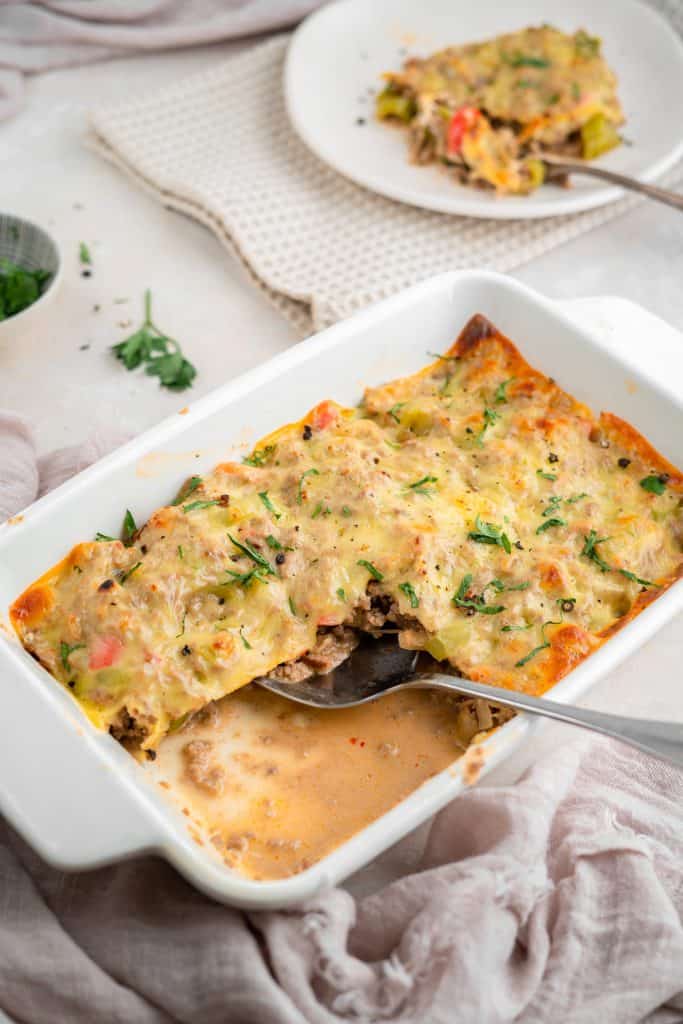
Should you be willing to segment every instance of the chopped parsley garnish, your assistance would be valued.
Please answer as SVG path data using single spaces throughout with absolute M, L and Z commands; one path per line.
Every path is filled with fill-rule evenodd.
M 426 475 L 418 480 L 406 486 L 405 490 L 430 497 L 434 492 L 434 488 L 427 486 L 428 484 L 438 482 L 438 477 L 430 475 Z
M 601 42 L 600 38 L 591 36 L 582 29 L 575 35 L 575 48 L 577 53 L 585 59 L 589 59 L 598 55 L 600 51 Z
M 547 507 L 543 510 L 542 515 L 545 518 L 555 514 L 557 511 L 558 505 L 564 500 L 559 496 L 551 496 L 548 501 Z
M 506 625 L 500 628 L 502 632 L 506 632 L 527 631 L 533 627 L 533 622 L 525 625 Z
M 639 577 L 634 573 L 624 569 L 619 569 L 618 572 L 630 581 L 635 582 L 645 587 L 651 587 L 660 588 L 659 584 L 647 580 Z
M 553 620 L 548 620 L 542 624 L 541 631 L 542 643 L 530 650 L 528 654 L 515 663 L 515 667 L 523 667 L 545 649 L 551 647 L 551 643 L 546 638 L 545 629 L 550 625 L 560 625 L 562 620 L 557 621 Z
M 567 521 L 558 516 L 553 516 L 548 518 L 538 526 L 535 532 L 538 535 L 553 527 L 567 526 Z
M 183 355 L 181 347 L 178 342 L 161 332 L 151 321 L 151 292 L 146 290 L 144 296 L 144 305 L 145 317 L 142 325 L 136 332 L 123 341 L 113 346 L 111 350 L 128 370 L 133 370 L 145 363 L 145 372 L 149 375 L 158 377 L 161 385 L 172 390 L 183 390 L 191 386 L 196 374 L 196 369 Z
M 258 567 L 269 575 L 276 575 L 275 570 L 264 556 L 262 555 L 246 541 L 242 542 L 236 540 L 233 536 L 228 533 L 228 538 L 235 547 L 246 556 L 256 563 Z
M 266 509 L 273 515 L 276 520 L 281 518 L 281 513 L 277 512 L 272 503 L 268 495 L 267 490 L 263 492 L 259 492 L 258 496 L 261 501 Z
M 344 505 L 345 506 L 342 506 L 341 512 L 344 517 L 350 517 L 352 514 L 351 510 L 348 506 Z
M 577 598 L 558 598 L 556 601 L 562 612 L 570 613 L 574 611 L 576 603 Z
M 664 474 L 654 475 L 656 474 L 651 474 L 640 480 L 640 485 L 644 490 L 657 495 L 663 494 L 666 489 L 666 484 L 668 481 L 668 475 Z
M 577 82 L 573 82 L 571 87 L 572 91 L 572 96 L 575 100 L 579 100 L 581 97 L 581 90 L 579 85 Z
M 497 387 L 494 394 L 494 402 L 497 404 L 507 403 L 508 401 L 506 390 L 509 384 L 513 382 L 516 378 L 512 377 L 500 383 Z
M 95 542 L 111 542 L 116 541 L 114 537 L 107 535 L 98 531 L 95 536 Z
M 252 646 L 247 639 L 244 634 L 243 630 L 244 626 L 240 626 L 239 630 L 239 634 L 245 649 L 250 650 L 252 649 Z
M 337 596 L 343 601 L 346 601 L 346 595 L 344 589 L 340 587 L 340 589 L 339 587 L 336 592 Z
M 48 271 L 40 269 L 36 270 L 25 269 L 7 259 L 0 259 L 0 321 L 19 313 L 33 304 L 39 299 L 52 275 Z
M 298 482 L 297 499 L 297 504 L 301 505 L 304 499 L 303 490 L 303 484 L 307 477 L 313 475 L 320 475 L 318 470 L 314 468 L 310 468 L 302 474 Z
M 296 617 L 297 615 L 297 610 L 293 599 L 290 595 L 288 598 L 288 604 L 292 615 Z
M 609 537 L 598 537 L 596 531 L 592 529 L 588 535 L 584 537 L 584 545 L 580 555 L 585 556 L 594 562 L 599 567 L 602 572 L 606 572 L 610 571 L 610 567 L 599 554 L 596 547 L 610 539 Z
M 564 499 L 566 504 L 573 504 L 589 496 L 587 492 L 582 492 L 574 496 Z
M 179 559 L 184 559 L 184 551 L 182 545 L 179 544 L 177 547 L 177 551 Z
M 492 588 L 499 593 L 505 592 L 524 591 L 530 586 L 530 582 L 526 581 L 516 584 L 506 584 L 499 579 L 493 579 L 483 588 L 482 597 L 484 597 L 487 589 Z
M 536 474 L 546 480 L 553 482 L 557 480 L 557 475 L 553 473 L 547 472 L 539 468 L 536 470 Z
M 276 445 L 271 444 L 265 446 L 261 449 L 257 449 L 252 452 L 251 455 L 243 458 L 243 463 L 251 466 L 260 468 L 265 464 L 274 453 L 276 449 Z
M 129 569 L 120 576 L 120 584 L 123 585 L 132 575 L 138 569 L 142 566 L 142 562 L 138 561 Z
M 483 614 L 492 615 L 498 614 L 505 610 L 503 605 L 487 605 L 483 599 L 471 598 L 467 597 L 473 578 L 471 574 L 466 574 L 463 578 L 457 591 L 451 601 L 458 607 Z
M 183 489 L 178 497 L 172 504 L 174 506 L 178 506 L 190 496 L 202 483 L 202 478 L 197 475 L 191 477 L 187 484 Z
M 82 241 L 79 245 L 79 257 L 81 265 L 91 265 L 92 263 L 91 255 L 88 246 Z
M 71 671 L 69 660 L 71 653 L 79 649 L 84 649 L 86 645 L 82 644 L 69 645 L 69 644 L 63 641 L 60 643 L 59 654 L 63 668 L 67 672 Z
M 513 67 L 522 67 L 547 68 L 551 66 L 551 62 L 544 58 L 517 53 L 512 56 L 506 58 L 507 62 Z
M 374 579 L 378 581 L 383 581 L 384 577 L 383 573 L 375 567 L 372 563 L 365 559 L 357 560 L 357 564 L 367 569 L 367 570 Z
M 410 581 L 399 584 L 398 589 L 404 593 L 409 600 L 412 608 L 417 608 L 420 603 L 419 599 Z
M 185 611 L 182 618 L 181 629 L 179 633 L 175 635 L 176 639 L 184 635 L 185 631 L 185 625 L 186 621 L 187 611 Z
M 475 442 L 479 447 L 483 447 L 483 440 L 485 433 L 489 427 L 495 424 L 500 418 L 500 414 L 493 410 L 487 407 L 485 407 L 483 411 L 483 425 L 475 437 Z
M 265 584 L 269 584 L 264 575 L 264 571 L 258 568 L 254 568 L 246 572 L 241 573 L 231 570 L 227 570 L 227 574 L 232 578 L 228 583 L 240 584 L 246 588 L 250 586 L 251 582 L 255 579 Z
M 323 507 L 324 507 L 322 502 L 319 501 L 311 515 L 311 519 L 316 519 L 323 511 Z
M 625 569 L 615 569 L 602 559 L 596 549 L 598 545 L 610 539 L 609 537 L 599 538 L 595 530 L 591 530 L 588 536 L 584 536 L 584 546 L 581 553 L 596 563 L 602 572 L 608 572 L 615 571 L 629 580 L 637 583 L 645 587 L 658 587 L 660 585 L 639 577 L 634 573 Z
M 208 500 L 197 500 L 189 504 L 182 507 L 183 512 L 187 513 L 192 511 L 205 509 L 210 507 L 219 505 L 220 501 L 217 499 L 212 499 Z
M 266 537 L 266 542 L 269 547 L 274 550 L 278 551 L 283 550 L 283 545 L 271 534 Z
M 468 532 L 468 538 L 479 543 L 501 546 L 509 555 L 511 552 L 511 543 L 505 532 L 499 527 L 494 524 L 482 521 L 478 515 L 475 522 L 475 530 Z
M 123 543 L 127 546 L 131 546 L 137 528 L 134 517 L 129 509 L 127 509 L 124 518 L 122 530 L 122 537 Z
M 388 410 L 388 415 L 394 419 L 397 424 L 400 424 L 400 420 L 398 415 L 398 411 L 405 406 L 406 402 L 401 402 L 395 404 L 392 408 Z

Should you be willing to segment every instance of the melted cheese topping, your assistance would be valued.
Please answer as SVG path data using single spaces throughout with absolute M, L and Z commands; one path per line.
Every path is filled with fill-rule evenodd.
M 600 53 L 600 40 L 581 30 L 571 35 L 546 25 L 504 35 L 483 42 L 445 48 L 424 59 L 410 58 L 401 71 L 384 75 L 392 88 L 411 99 L 415 113 L 410 125 L 418 162 L 430 162 L 422 156 L 427 149 L 432 157 L 450 164 L 462 155 L 471 179 L 494 187 L 501 192 L 525 193 L 542 184 L 542 169 L 530 167 L 528 158 L 539 146 L 551 149 L 572 139 L 591 118 L 602 117 L 613 127 L 623 123 L 624 117 L 617 93 L 617 79 Z M 449 117 L 463 107 L 480 111 L 477 123 L 471 123 L 456 154 L 449 150 Z
M 606 413 L 597 422 L 590 411 L 524 362 L 517 350 L 482 317 L 474 317 L 449 354 L 415 376 L 368 390 L 362 407 L 350 410 L 325 401 L 303 420 L 269 435 L 243 464 L 228 463 L 186 485 L 176 503 L 156 511 L 127 548 L 120 542 L 83 543 L 14 602 L 12 618 L 23 644 L 66 686 L 96 723 L 151 748 L 203 706 L 311 650 L 321 630 L 358 621 L 358 610 L 368 606 L 368 590 L 387 597 L 404 646 L 422 648 L 474 679 L 538 694 L 554 683 L 672 581 L 680 571 L 683 478 L 628 425 Z M 640 483 L 653 472 L 659 480 L 653 492 Z

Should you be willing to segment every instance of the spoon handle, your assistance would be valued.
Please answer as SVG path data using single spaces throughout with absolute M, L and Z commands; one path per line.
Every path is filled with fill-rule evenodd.
M 615 172 L 605 168 L 572 161 L 567 161 L 561 158 L 542 158 L 557 171 L 572 174 L 576 173 L 595 177 L 638 193 L 683 211 L 683 195 L 674 192 L 657 186 L 642 182 L 635 178 Z
M 557 702 L 517 692 L 468 681 L 458 677 L 433 674 L 403 685 L 411 687 L 437 687 L 487 699 L 493 703 L 551 718 L 563 722 L 580 726 L 624 742 L 645 752 L 683 767 L 683 723 L 670 723 L 615 715 L 570 705 L 564 705 Z

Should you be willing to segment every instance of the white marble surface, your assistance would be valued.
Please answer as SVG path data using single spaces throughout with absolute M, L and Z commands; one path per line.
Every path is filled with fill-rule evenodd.
M 22 412 L 34 425 L 40 451 L 82 440 L 98 423 L 115 424 L 120 431 L 136 433 L 185 405 L 188 395 L 165 392 L 147 377 L 126 373 L 107 352 L 110 345 L 125 336 L 140 319 L 143 289 L 152 288 L 156 322 L 182 341 L 199 372 L 193 398 L 277 353 L 295 340 L 291 327 L 270 306 L 207 230 L 155 203 L 82 144 L 85 111 L 91 106 L 136 95 L 221 60 L 240 46 L 223 45 L 51 73 L 30 81 L 26 111 L 0 127 L 0 208 L 43 222 L 60 242 L 66 267 L 63 288 L 45 329 L 0 348 L 0 406 Z M 612 294 L 631 298 L 683 330 L 683 290 L 679 282 L 683 253 L 683 218 L 669 208 L 643 203 L 635 211 L 521 268 L 514 276 L 555 298 Z M 591 706 L 683 719 L 683 698 L 680 687 L 681 622 L 680 618 L 589 695 Z M 533 740 L 520 758 L 496 772 L 494 782 L 510 779 L 528 759 L 568 735 L 568 729 L 552 725 Z M 78 242 L 85 241 L 93 253 L 94 275 L 88 279 L 80 277 Z

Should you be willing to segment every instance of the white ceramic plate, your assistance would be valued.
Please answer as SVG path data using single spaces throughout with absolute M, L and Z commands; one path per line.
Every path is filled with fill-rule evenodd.
M 112 737 L 95 729 L 72 698 L 19 645 L 7 620 L 7 607 L 26 586 L 97 528 L 114 535 L 128 506 L 139 523 L 170 498 L 190 472 L 205 474 L 219 461 L 242 456 L 260 438 L 284 422 L 297 420 L 324 396 L 348 404 L 359 401 L 363 389 L 415 371 L 424 365 L 427 351 L 443 351 L 474 312 L 482 312 L 519 345 L 522 355 L 596 410 L 607 402 L 610 410 L 635 424 L 672 462 L 683 465 L 683 411 L 680 352 L 662 336 L 672 334 L 661 322 L 625 302 L 624 322 L 636 324 L 637 338 L 601 338 L 577 326 L 553 303 L 505 276 L 478 271 L 463 271 L 434 277 L 310 338 L 192 404 L 187 413 L 169 418 L 57 488 L 0 528 L 0 677 L 3 703 L 0 718 L 0 811 L 47 862 L 64 869 L 88 868 L 150 850 L 164 856 L 194 884 L 218 900 L 245 907 L 265 908 L 292 905 L 349 876 L 463 791 L 464 758 L 431 779 L 309 869 L 290 878 L 261 882 L 244 878 L 224 866 L 211 844 L 196 845 L 187 829 L 187 819 L 165 800 L 155 781 L 154 764 L 138 765 Z M 553 699 L 573 702 L 683 609 L 683 584 L 681 580 L 550 690 Z M 519 714 L 483 743 L 484 774 L 521 745 L 530 732 L 530 717 Z M 648 363 L 642 358 L 642 338 L 647 338 Z
M 499 219 L 536 218 L 588 210 L 618 198 L 623 191 L 576 175 L 571 190 L 548 185 L 528 197 L 501 197 L 454 183 L 439 166 L 417 167 L 408 163 L 405 133 L 374 120 L 374 95 L 369 92 L 381 88 L 381 71 L 399 68 L 408 55 L 424 56 L 446 45 L 475 41 L 543 22 L 571 32 L 583 27 L 602 38 L 605 56 L 619 77 L 619 90 L 627 119 L 623 132 L 633 145 L 623 146 L 598 161 L 600 165 L 650 181 L 667 171 L 683 153 L 683 125 L 677 111 L 683 91 L 683 46 L 672 28 L 655 11 L 634 0 L 521 0 L 505 4 L 492 0 L 341 0 L 317 11 L 302 24 L 292 39 L 285 68 L 285 91 L 289 115 L 296 132 L 319 158 L 358 184 L 391 198 L 425 208 L 454 214 Z

